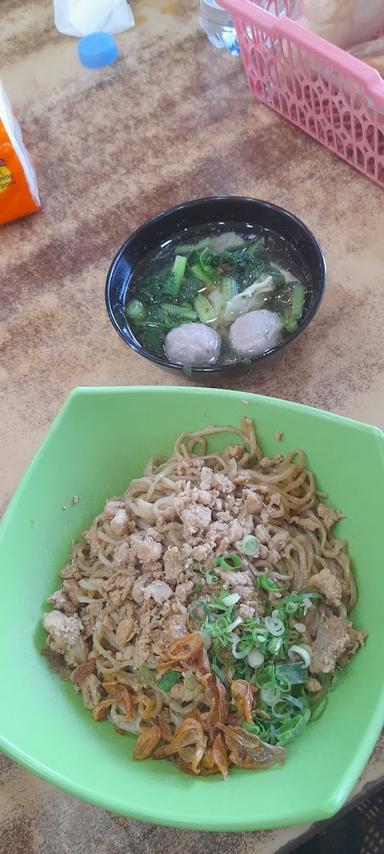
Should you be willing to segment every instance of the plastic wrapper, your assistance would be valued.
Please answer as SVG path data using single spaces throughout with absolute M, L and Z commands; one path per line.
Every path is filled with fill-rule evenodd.
M 41 206 L 39 198 L 35 173 L 27 151 L 24 145 L 20 127 L 14 115 L 4 88 L 0 82 L 0 225 L 32 213 L 39 210 Z
M 350 51 L 352 55 L 356 57 L 377 70 L 381 75 L 384 81 L 384 36 L 365 43 L 357 45 Z

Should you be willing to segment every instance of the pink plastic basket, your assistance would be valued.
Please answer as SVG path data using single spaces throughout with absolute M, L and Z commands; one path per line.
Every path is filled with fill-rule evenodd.
M 384 187 L 384 82 L 377 71 L 318 36 L 307 31 L 289 18 L 289 0 L 220 0 L 220 4 L 230 11 L 237 31 L 242 59 L 250 91 L 261 101 L 302 129 L 378 184 Z M 281 15 L 281 8 L 285 4 L 285 13 Z

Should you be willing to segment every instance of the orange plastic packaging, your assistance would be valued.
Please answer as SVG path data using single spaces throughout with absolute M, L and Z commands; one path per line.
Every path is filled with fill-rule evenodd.
M 0 225 L 37 211 L 41 208 L 35 173 L 27 151 L 24 145 L 20 127 L 12 111 L 11 106 L 0 80 Z

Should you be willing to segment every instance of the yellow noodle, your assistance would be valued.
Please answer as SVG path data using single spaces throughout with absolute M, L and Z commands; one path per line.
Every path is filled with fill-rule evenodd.
M 266 572 L 291 592 L 311 589 L 311 578 L 327 569 L 342 587 L 342 601 L 332 611 L 344 615 L 354 606 L 357 596 L 346 541 L 335 538 L 316 510 L 325 493 L 317 492 L 314 474 L 307 468 L 304 451 L 297 449 L 274 459 L 263 458 L 252 419 L 243 417 L 240 428 L 211 426 L 191 433 L 184 432 L 177 437 L 172 456 L 154 456 L 149 459 L 143 476 L 132 480 L 123 497 L 113 500 L 128 513 L 127 529 L 120 535 L 112 523 L 113 507 L 97 516 L 91 528 L 83 534 L 81 542 L 73 544 L 71 562 L 63 573 L 64 579 L 76 578 L 78 613 L 96 614 L 100 604 L 108 606 L 108 615 L 105 624 L 99 621 L 87 633 L 88 661 L 95 659 L 95 673 L 101 682 L 116 685 L 134 697 L 135 711 L 130 721 L 120 694 L 113 694 L 108 716 L 118 731 L 138 734 L 148 704 L 155 709 L 154 718 L 148 724 L 155 724 L 160 711 L 168 715 L 168 722 L 172 729 L 195 710 L 206 695 L 200 685 L 196 700 L 181 702 L 177 693 L 164 694 L 154 689 L 150 680 L 146 692 L 138 678 L 137 655 L 139 645 L 149 643 L 149 655 L 144 669 L 153 679 L 159 657 L 158 646 L 162 621 L 144 610 L 139 635 L 127 629 L 124 647 L 119 640 L 120 622 L 119 609 L 127 604 L 127 624 L 138 605 L 132 588 L 141 578 L 130 581 L 125 572 L 125 561 L 129 562 L 130 534 L 139 532 L 161 534 L 165 550 L 176 545 L 182 572 L 186 565 L 183 522 L 175 508 L 175 500 L 187 483 L 191 490 L 200 486 L 202 465 L 231 480 L 235 488 L 234 495 L 241 496 L 246 489 L 263 500 L 263 510 L 258 524 L 267 525 L 271 536 L 283 534 L 282 550 L 260 551 L 260 556 L 247 557 L 242 554 L 243 570 L 250 570 L 255 579 Z M 321 618 L 331 611 L 324 599 L 312 608 L 313 638 Z M 228 437 L 228 445 L 223 452 L 211 451 L 209 440 L 218 435 Z M 161 559 L 154 563 L 157 579 L 166 578 Z M 143 565 L 141 579 L 145 579 L 149 567 Z M 305 646 L 301 633 L 297 631 L 297 642 Z M 235 543 L 234 550 L 239 550 L 239 544 Z M 277 599 L 284 594 L 277 592 Z

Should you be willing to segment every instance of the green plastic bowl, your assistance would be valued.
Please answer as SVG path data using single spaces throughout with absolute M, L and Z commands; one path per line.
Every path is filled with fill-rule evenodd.
M 0 748 L 18 762 L 66 791 L 108 809 L 143 820 L 188 828 L 227 831 L 274 827 L 329 818 L 343 805 L 367 760 L 384 721 L 383 545 L 384 465 L 383 434 L 376 428 L 289 402 L 229 391 L 192 388 L 75 389 L 51 428 L 7 510 L 0 534 L 0 563 L 2 570 L 0 613 L 0 640 L 2 651 L 0 721 Z M 107 722 L 95 723 L 72 688 L 50 672 L 40 652 L 45 643 L 41 622 L 47 596 L 58 586 L 58 572 L 68 558 L 71 543 L 102 508 L 105 498 L 122 492 L 132 477 L 139 476 L 149 455 L 170 453 L 177 433 L 210 425 L 238 424 L 242 414 L 253 417 L 266 455 L 298 447 L 305 449 L 321 488 L 329 493 L 332 505 L 342 508 L 349 518 L 339 524 L 338 535 L 348 537 L 360 594 L 354 615 L 355 624 L 368 630 L 368 643 L 354 658 L 331 696 L 325 714 L 289 746 L 285 767 L 256 772 L 233 768 L 228 779 L 186 777 L 166 761 L 131 762 L 134 737 L 119 737 Z M 284 432 L 282 442 L 276 443 L 276 431 Z

